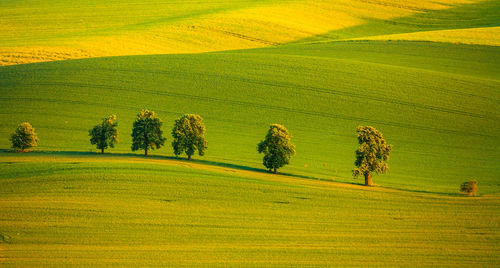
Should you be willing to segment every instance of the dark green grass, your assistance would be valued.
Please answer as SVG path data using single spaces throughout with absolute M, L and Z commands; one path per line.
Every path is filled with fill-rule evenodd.
M 283 172 L 352 182 L 351 174 L 356 146 L 355 129 L 358 125 L 371 125 L 381 130 L 394 148 L 391 158 L 389 174 L 375 177 L 375 183 L 390 187 L 455 194 L 460 183 L 470 179 L 478 179 L 480 193 L 499 193 L 500 129 L 500 84 L 498 77 L 499 49 L 494 47 L 411 42 L 349 42 L 284 46 L 279 48 L 191 55 L 169 55 L 103 58 L 2 67 L 0 71 L 1 107 L 0 148 L 9 148 L 8 137 L 18 123 L 30 121 L 39 133 L 41 150 L 95 151 L 88 141 L 88 130 L 104 116 L 117 113 L 121 141 L 112 152 L 129 152 L 132 121 L 141 108 L 154 109 L 164 121 L 164 132 L 167 137 L 166 147 L 151 153 L 172 156 L 169 133 L 174 119 L 184 113 L 198 113 L 205 118 L 209 146 L 205 160 L 261 168 L 261 158 L 256 151 L 256 144 L 262 139 L 270 123 L 282 123 L 289 129 L 297 146 L 297 155 Z
M 0 264 L 10 266 L 46 266 L 107 264 L 137 266 L 152 265 L 194 266 L 199 265 L 258 266 L 376 265 L 389 266 L 495 266 L 500 260 L 498 256 L 500 201 L 496 198 L 473 198 L 360 188 L 349 188 L 289 177 L 266 176 L 261 178 L 238 172 L 228 174 L 173 165 L 150 164 L 135 162 L 133 157 L 99 156 L 71 154 L 24 154 L 20 156 L 2 153 L 0 159 Z

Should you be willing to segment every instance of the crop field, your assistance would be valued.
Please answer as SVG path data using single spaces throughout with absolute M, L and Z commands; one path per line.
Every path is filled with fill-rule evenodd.
M 47 265 L 58 266 L 62 264 L 83 265 L 107 264 L 137 266 L 166 264 L 176 266 L 211 266 L 216 265 L 239 266 L 287 266 L 346 265 L 439 266 L 493 266 L 499 262 L 498 247 L 500 220 L 498 212 L 500 200 L 494 197 L 462 198 L 376 188 L 367 190 L 366 187 L 314 181 L 307 179 L 220 167 L 161 158 L 127 157 L 120 156 L 65 153 L 41 153 L 18 156 L 3 152 L 0 156 L 0 212 L 1 248 L 0 255 L 4 265 L 32 266 Z
M 436 30 L 470 29 L 459 34 L 467 39 L 464 43 L 498 45 L 497 30 L 490 33 L 491 26 L 499 26 L 500 16 L 500 4 L 494 0 L 414 0 L 408 1 L 386 0 L 319 0 L 313 1 L 279 0 L 253 1 L 243 0 L 221 1 L 169 1 L 161 4 L 152 0 L 101 1 L 82 0 L 77 3 L 65 0 L 50 1 L 29 0 L 25 1 L 0 1 L 0 65 L 104 56 L 161 54 L 170 53 L 193 53 L 272 46 L 292 42 L 345 39 Z M 443 36 L 434 33 L 428 34 L 424 33 L 409 37 L 399 36 L 406 40 L 427 40 L 445 42 L 457 42 L 457 34 Z
M 121 142 L 111 152 L 130 153 L 132 120 L 143 107 L 156 111 L 164 121 L 164 130 L 168 137 L 174 119 L 185 113 L 197 113 L 205 118 L 209 148 L 204 160 L 261 168 L 261 157 L 255 149 L 271 123 L 282 123 L 291 131 L 298 152 L 291 165 L 284 168 L 283 172 L 352 182 L 352 171 L 356 145 L 355 130 L 358 125 L 369 124 L 381 129 L 394 148 L 390 173 L 376 179 L 385 186 L 456 194 L 458 184 L 467 179 L 481 179 L 483 193 L 499 193 L 500 125 L 498 65 L 500 55 L 497 47 L 406 42 L 388 43 L 372 41 L 289 45 L 284 47 L 203 54 L 120 57 L 54 62 L 41 64 L 6 66 L 0 70 L 0 80 L 4 90 L 0 102 L 5 111 L 0 118 L 0 148 L 9 148 L 8 136 L 19 122 L 29 121 L 39 130 L 40 150 L 89 151 L 88 130 L 101 118 L 115 113 L 118 117 Z M 167 146 L 152 153 L 173 156 L 168 138 Z M 429 61 L 446 52 L 446 57 Z
M 404 1 L 388 0 L 288 1 L 169 1 L 160 5 L 157 1 L 50 1 L 0 1 L 0 66 L 0 120 L 0 266 L 124 265 L 219 266 L 499 266 L 500 241 L 500 2 L 471 0 Z M 356 126 L 375 126 L 393 146 L 387 175 L 374 175 L 375 188 L 362 186 L 363 181 L 352 177 L 357 146 Z M 175 119 L 188 112 L 203 116 L 208 144 L 205 156 L 193 155 L 192 161 L 173 155 L 171 131 Z M 277 175 L 266 172 L 256 148 L 273 122 L 284 125 L 290 132 L 298 154 Z M 162 120 L 165 146 L 143 157 L 143 151 L 131 152 L 133 120 L 142 109 L 154 110 Z M 117 115 L 119 143 L 102 155 L 89 141 L 89 130 L 106 116 Z M 31 122 L 41 140 L 33 152 L 14 153 L 8 138 L 22 122 Z M 472 198 L 459 193 L 460 183 L 477 179 L 480 192 Z

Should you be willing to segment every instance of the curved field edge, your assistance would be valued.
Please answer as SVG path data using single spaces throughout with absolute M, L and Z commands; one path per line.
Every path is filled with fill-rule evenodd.
M 413 191 L 405 189 L 390 188 L 376 184 L 372 187 L 365 187 L 362 181 L 355 183 L 338 182 L 334 179 L 323 179 L 309 176 L 286 173 L 279 173 L 275 174 L 263 169 L 212 161 L 200 160 L 188 160 L 178 157 L 156 156 L 146 156 L 131 154 L 101 154 L 89 152 L 53 151 L 29 151 L 24 153 L 8 152 L 0 152 L 0 159 L 1 169 L 4 173 L 0 175 L 0 179 L 17 178 L 42 177 L 62 173 L 83 174 L 106 169 L 105 164 L 122 166 L 122 172 L 126 173 L 132 170 L 140 173 L 142 169 L 135 166 L 146 165 L 152 168 L 142 170 L 146 173 L 158 166 L 161 169 L 171 167 L 179 167 L 192 170 L 189 174 L 194 174 L 207 172 L 216 173 L 220 176 L 229 178 L 252 179 L 265 184 L 279 183 L 285 185 L 300 187 L 323 188 L 343 188 L 366 191 L 389 192 L 404 194 L 419 197 L 440 198 L 445 199 L 446 197 L 455 198 L 459 197 L 468 198 L 463 194 L 458 192 L 454 193 L 443 193 L 427 191 Z M 474 198 L 497 199 L 499 196 L 492 195 L 476 194 Z M 60 167 L 44 169 L 44 166 L 53 164 L 66 166 Z M 81 164 L 84 166 L 103 165 L 99 168 L 84 168 Z
M 443 42 L 488 45 L 498 45 L 498 39 L 496 33 L 496 29 L 500 24 L 500 5 L 498 1 L 490 0 L 471 3 L 454 5 L 450 5 L 449 8 L 429 10 L 414 13 L 404 17 L 399 17 L 388 20 L 371 18 L 367 18 L 363 24 L 334 30 L 327 33 L 321 34 L 299 41 L 299 43 L 316 42 L 328 42 L 342 40 L 353 40 L 357 39 L 362 40 L 370 39 L 380 40 L 391 37 L 405 38 L 410 40 Z
M 418 41 L 447 42 L 458 44 L 472 44 L 496 46 L 500 44 L 500 27 L 489 27 L 485 28 L 475 28 L 452 30 L 426 31 L 412 33 L 396 34 L 384 35 L 368 37 L 354 38 L 350 40 L 395 40 Z
M 48 4 L 26 1 L 0 4 L 1 19 L 0 24 L 0 65 L 6 65 L 69 59 L 108 56 L 180 53 L 194 53 L 263 47 L 307 40 L 336 40 L 354 37 L 417 32 L 424 30 L 434 30 L 472 28 L 465 34 L 467 43 L 499 45 L 494 35 L 483 34 L 478 37 L 474 28 L 487 27 L 498 23 L 499 4 L 494 1 L 473 1 L 453 0 L 427 1 L 397 1 L 391 0 L 365 1 L 361 0 L 321 1 L 222 1 L 205 1 L 201 4 L 188 1 L 158 3 L 154 1 L 130 1 L 98 3 L 94 1 L 81 1 L 76 8 L 69 0 Z M 464 33 L 450 37 L 437 36 L 436 41 L 455 42 L 457 38 L 465 37 Z M 435 40 L 433 35 L 426 35 L 424 40 Z
M 500 200 L 496 197 L 468 198 L 387 190 L 379 187 L 369 188 L 358 186 L 343 187 L 330 182 L 318 182 L 296 177 L 275 175 L 168 159 L 147 159 L 135 156 L 65 154 L 59 153 L 28 153 L 19 155 L 3 154 L 0 158 L 0 248 L 0 264 L 5 265 L 25 266 L 50 265 L 173 265 L 196 266 L 216 265 L 239 266 L 271 265 L 276 266 L 303 265 L 307 266 L 324 265 L 403 265 L 414 266 L 495 265 L 500 261 L 498 254 Z
M 321 188 L 337 187 L 373 191 L 386 191 L 393 192 L 398 191 L 405 192 L 400 190 L 381 187 L 365 187 L 361 184 L 350 184 L 286 173 L 273 174 L 265 170 L 248 167 L 202 160 L 187 160 L 182 158 L 159 156 L 145 156 L 130 154 L 100 154 L 94 153 L 41 151 L 21 153 L 9 152 L 0 152 L 0 161 L 3 173 L 0 177 L 2 179 L 19 178 L 40 177 L 62 173 L 83 174 L 101 170 L 106 164 L 123 166 L 130 165 L 120 171 L 126 173 L 131 171 L 141 172 L 141 168 L 136 167 L 148 165 L 149 169 L 143 169 L 146 173 L 152 170 L 174 168 L 180 167 L 184 169 L 191 169 L 190 174 L 216 173 L 219 177 L 253 179 L 262 183 L 276 183 L 291 186 Z M 447 196 L 465 196 L 460 194 L 450 195 L 443 195 L 439 193 L 433 193 L 411 192 L 416 196 L 431 196 L 443 198 Z M 82 167 L 93 165 L 101 166 L 97 168 Z M 56 167 L 42 168 L 46 165 L 52 166 Z M 495 198 L 487 195 L 483 198 Z M 64 167 L 57 167 L 57 165 L 64 165 Z
M 198 113 L 205 118 L 209 148 L 203 159 L 261 169 L 261 159 L 255 147 L 271 123 L 282 123 L 291 131 L 298 153 L 290 165 L 283 168 L 282 172 L 353 183 L 351 173 L 356 145 L 355 130 L 358 125 L 368 124 L 380 129 L 394 146 L 389 173 L 375 178 L 375 183 L 395 188 L 455 194 L 462 181 L 478 179 L 481 194 L 499 193 L 499 113 L 498 48 L 493 47 L 414 42 L 332 42 L 334 43 L 291 45 L 275 48 L 189 55 L 138 56 L 105 58 L 1 67 L 0 72 L 2 95 L 0 102 L 4 109 L 0 116 L 0 148 L 10 148 L 8 137 L 17 124 L 29 120 L 39 132 L 41 150 L 89 151 L 88 130 L 101 118 L 110 114 L 118 115 L 121 142 L 111 152 L 130 152 L 130 131 L 133 119 L 140 109 L 147 108 L 155 110 L 165 122 L 166 146 L 152 154 L 171 156 L 169 130 L 174 119 L 183 113 Z

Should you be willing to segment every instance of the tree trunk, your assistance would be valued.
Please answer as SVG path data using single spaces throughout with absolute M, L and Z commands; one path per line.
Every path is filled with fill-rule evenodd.
M 147 137 L 146 131 L 144 131 L 144 136 L 145 152 L 145 156 L 148 156 L 148 151 L 149 141 Z
M 366 173 L 364 174 L 365 180 L 365 186 L 371 186 L 373 185 L 372 178 L 370 173 Z
M 101 154 L 104 154 L 104 148 L 101 148 Z
M 188 160 L 191 160 L 191 155 L 188 155 Z
M 276 174 L 277 174 L 277 170 L 278 169 L 274 168 L 273 173 Z

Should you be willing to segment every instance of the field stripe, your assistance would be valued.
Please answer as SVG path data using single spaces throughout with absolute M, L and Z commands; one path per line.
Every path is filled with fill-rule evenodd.
M 167 96 L 209 102 L 215 102 L 232 105 L 237 105 L 256 108 L 281 111 L 306 115 L 317 116 L 328 118 L 332 118 L 358 122 L 365 122 L 403 128 L 409 128 L 434 132 L 464 135 L 470 135 L 494 138 L 495 136 L 482 133 L 439 128 L 396 122 L 391 122 L 372 119 L 322 112 L 299 109 L 267 104 L 213 97 L 196 95 L 184 93 L 163 92 L 145 89 L 141 89 L 141 92 L 153 95 Z M 116 91 L 133 92 L 138 90 L 104 85 L 79 83 L 59 82 L 44 82 L 42 83 L 28 84 L 26 85 L 58 86 L 104 89 Z M 429 106 L 424 104 L 420 105 L 401 101 L 385 100 L 382 98 L 367 96 L 362 98 L 362 94 L 354 93 L 352 97 L 349 92 L 338 92 L 339 95 L 361 99 L 367 98 L 386 103 L 393 103 L 410 106 L 414 104 L 416 108 L 424 109 Z M 6 101 L 13 100 L 34 102 L 32 101 L 57 102 L 75 104 L 94 105 L 96 104 L 79 100 L 41 99 L 33 98 L 14 98 L 0 97 L 0 101 Z M 483 115 L 465 112 L 438 107 L 433 107 L 433 110 L 439 110 L 443 112 L 452 113 L 474 117 L 485 118 L 492 120 L 496 119 L 497 117 Z M 112 104 L 111 107 L 123 108 L 131 110 L 134 108 L 121 105 Z M 288 85 L 277 85 L 269 84 L 269 86 L 274 86 L 287 88 L 294 86 Z M 316 89 L 322 93 L 328 93 L 328 89 Z M 304 87 L 305 90 L 317 90 L 313 87 Z M 336 94 L 334 91 L 328 94 Z M 254 82 L 260 84 L 260 82 Z

